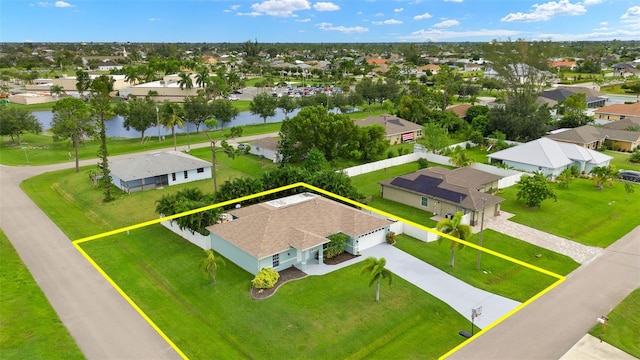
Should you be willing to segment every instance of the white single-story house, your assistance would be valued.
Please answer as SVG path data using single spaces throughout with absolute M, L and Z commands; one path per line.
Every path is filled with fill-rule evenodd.
M 394 201 L 442 216 L 452 215 L 459 211 L 465 215 L 469 214 L 469 223 L 474 226 L 479 222 L 483 213 L 488 217 L 494 217 L 500 215 L 500 204 L 505 199 L 487 193 L 498 188 L 498 181 L 502 177 L 469 167 L 464 167 L 451 170 L 440 167 L 432 167 L 378 182 L 381 186 L 381 198 Z
M 612 157 L 590 149 L 574 144 L 560 142 L 544 137 L 539 139 L 487 155 L 490 162 L 497 162 L 505 164 L 514 169 L 529 172 L 540 172 L 550 178 L 554 178 L 566 169 L 576 166 L 580 172 L 589 173 L 593 167 L 608 166 Z
M 128 193 L 178 184 L 211 178 L 211 173 L 212 164 L 208 162 L 184 153 L 173 151 L 166 151 L 139 155 L 126 159 L 114 161 L 109 164 L 113 184 L 120 189 Z
M 282 160 L 278 151 L 278 144 L 280 140 L 278 137 L 267 137 L 265 138 L 258 139 L 249 143 L 250 147 L 249 153 L 256 155 L 260 157 L 269 159 L 275 163 L 278 163 Z
M 378 217 L 318 195 L 309 193 L 302 193 L 262 203 L 234 209 L 225 216 L 226 221 L 207 227 L 210 232 L 212 249 L 252 274 L 257 274 L 262 268 L 272 268 L 278 272 L 294 265 L 304 271 L 308 264 L 323 264 L 323 250 L 330 241 L 328 236 L 340 233 L 347 235 L 350 239 L 346 247 L 347 252 L 356 254 L 365 249 L 386 242 L 386 236 L 392 221 Z

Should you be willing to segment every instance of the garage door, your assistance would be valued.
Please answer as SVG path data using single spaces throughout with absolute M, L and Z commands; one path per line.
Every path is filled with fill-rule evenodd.
M 382 230 L 363 236 L 358 239 L 358 250 L 361 251 L 371 247 L 385 242 L 385 232 Z

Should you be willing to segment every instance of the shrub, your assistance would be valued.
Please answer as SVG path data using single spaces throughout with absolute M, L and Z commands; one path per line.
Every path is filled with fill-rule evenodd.
M 638 149 L 636 149 L 631 155 L 629 161 L 635 163 L 640 163 L 640 150 Z
M 278 280 L 280 276 L 278 272 L 271 268 L 262 268 L 258 273 L 252 281 L 253 287 L 259 289 L 269 289 L 274 287 Z
M 345 251 L 346 245 L 350 238 L 348 235 L 341 233 L 337 233 L 327 236 L 330 240 L 323 254 L 324 258 L 329 259 L 335 257 Z
M 396 234 L 393 232 L 391 231 L 386 234 L 386 242 L 389 244 L 395 244 L 396 240 Z
M 419 168 L 422 169 L 428 168 L 429 164 L 427 160 L 428 159 L 423 158 L 419 158 L 417 161 Z
M 393 150 L 389 150 L 387 153 L 387 158 L 391 158 L 395 157 L 395 154 Z

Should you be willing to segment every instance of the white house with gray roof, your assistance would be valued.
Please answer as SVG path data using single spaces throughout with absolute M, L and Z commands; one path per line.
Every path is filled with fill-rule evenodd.
M 589 173 L 594 167 L 603 166 L 608 166 L 612 157 L 593 150 L 582 147 L 575 144 L 558 142 L 545 137 L 487 155 L 491 162 L 500 162 L 514 169 L 529 172 L 542 172 L 546 177 L 554 178 L 567 169 L 575 166 L 582 172 Z
M 121 190 L 128 193 L 151 189 L 205 179 L 211 178 L 212 170 L 211 172 L 212 164 L 211 163 L 181 152 L 173 151 L 165 151 L 133 156 L 126 159 L 111 162 L 109 166 L 111 171 L 112 183 Z
M 353 254 L 386 241 L 386 236 L 392 221 L 378 217 L 315 194 L 302 193 L 278 199 L 232 210 L 224 217 L 226 221 L 207 227 L 211 237 L 211 248 L 250 273 L 255 275 L 263 268 L 271 268 L 278 271 L 294 266 L 304 271 L 309 264 L 323 264 L 323 247 L 330 242 L 328 236 L 340 233 L 347 235 L 349 239 L 345 250 Z

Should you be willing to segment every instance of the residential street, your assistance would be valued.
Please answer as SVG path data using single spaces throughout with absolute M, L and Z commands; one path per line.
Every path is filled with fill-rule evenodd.
M 37 167 L 0 167 L 0 226 L 12 243 L 87 358 L 92 359 L 174 359 L 180 357 L 77 251 L 68 239 L 57 227 L 19 188 L 20 181 L 41 173 L 72 167 L 73 162 Z M 558 359 L 580 340 L 595 323 L 597 317 L 607 313 L 636 287 L 640 286 L 640 225 L 630 233 L 568 276 L 567 281 L 453 355 L 450 359 Z M 259 136 L 235 139 L 235 143 L 275 134 L 265 134 Z M 93 164 L 97 160 L 81 161 L 81 165 Z M 190 146 L 194 148 L 210 145 L 205 143 Z

